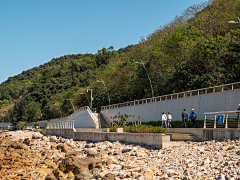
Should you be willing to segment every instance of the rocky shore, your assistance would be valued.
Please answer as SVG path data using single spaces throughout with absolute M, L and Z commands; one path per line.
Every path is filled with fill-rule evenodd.
M 95 143 L 83 141 L 76 141 L 54 136 L 43 136 L 40 132 L 24 131 L 9 131 L 0 133 L 0 179 L 17 179 L 21 180 L 28 179 L 45 179 L 50 180 L 61 179 L 78 180 L 82 179 L 86 180 L 95 179 L 109 180 L 130 179 L 219 179 L 240 179 L 240 140 L 217 141 L 191 142 L 182 146 L 163 149 L 158 149 L 154 147 L 141 145 L 128 144 L 117 142 L 103 142 Z

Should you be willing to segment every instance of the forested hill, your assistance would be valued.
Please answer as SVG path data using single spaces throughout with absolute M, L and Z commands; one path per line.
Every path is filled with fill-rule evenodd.
M 2 117 L 7 121 L 7 113 L 4 111 L 8 110 L 11 121 L 34 121 L 42 119 L 56 118 L 61 116 L 59 109 L 60 107 L 64 116 L 69 114 L 73 111 L 71 104 L 67 99 L 72 98 L 75 108 L 88 105 L 88 102 L 85 95 L 79 94 L 90 88 L 93 89 L 93 107 L 99 108 L 103 105 L 108 105 L 108 92 L 112 103 L 118 103 L 130 100 L 146 98 L 151 96 L 151 90 L 146 72 L 141 64 L 134 63 L 143 60 L 151 79 L 155 96 L 211 86 L 239 81 L 240 77 L 240 67 L 239 63 L 240 55 L 240 32 L 239 28 L 240 24 L 229 24 L 228 21 L 237 21 L 240 14 L 240 0 L 212 0 L 198 5 L 193 5 L 183 12 L 181 16 L 177 17 L 171 22 L 160 28 L 142 40 L 137 44 L 115 51 L 112 47 L 104 48 L 95 54 L 87 54 L 67 55 L 59 58 L 53 59 L 50 62 L 35 68 L 25 71 L 18 75 L 10 78 L 0 86 L 0 106 L 2 113 Z M 95 82 L 102 79 L 105 83 L 107 88 L 107 92 L 102 83 Z M 90 99 L 90 93 L 87 94 Z

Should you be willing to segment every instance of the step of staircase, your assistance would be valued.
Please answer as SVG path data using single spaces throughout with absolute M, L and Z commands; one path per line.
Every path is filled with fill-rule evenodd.
M 93 114 L 97 120 L 99 124 L 97 125 L 99 125 L 99 129 L 103 128 L 107 128 L 107 124 L 101 113 L 93 113 Z
M 100 122 L 101 128 L 107 128 L 108 125 L 106 121 L 102 115 L 103 114 L 99 113 L 100 115 Z
M 103 132 L 103 130 L 102 129 L 88 128 L 75 128 L 76 130 L 76 132 Z
M 196 135 L 190 134 L 175 133 L 168 133 L 165 135 L 170 135 L 170 140 L 173 141 L 200 141 L 200 139 L 195 136 Z

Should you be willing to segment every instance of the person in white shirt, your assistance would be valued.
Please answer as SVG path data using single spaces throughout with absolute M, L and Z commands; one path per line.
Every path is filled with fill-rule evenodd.
M 162 127 L 164 123 L 165 124 L 165 128 L 167 128 L 167 123 L 166 125 L 167 120 L 167 116 L 163 111 L 161 118 L 162 116 Z
M 170 112 L 168 112 L 167 119 L 168 128 L 172 128 L 171 127 L 172 116 Z

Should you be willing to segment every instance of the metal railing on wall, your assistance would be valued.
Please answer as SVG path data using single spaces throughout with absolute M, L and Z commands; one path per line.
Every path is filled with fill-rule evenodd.
M 92 108 L 92 110 L 88 107 L 90 106 L 86 106 L 82 107 L 75 111 L 76 112 L 72 114 L 66 118 L 66 121 L 52 122 L 48 122 L 47 125 L 47 129 L 55 128 L 59 129 L 63 129 L 74 128 L 74 120 L 67 120 L 69 119 L 76 114 L 81 111 L 86 110 L 89 114 L 96 125 L 96 127 L 97 129 L 99 125 L 98 121 L 95 116 L 94 116 L 92 111 L 96 112 L 96 108 Z
M 205 118 L 204 119 L 204 127 L 202 128 L 207 128 L 207 116 L 212 115 L 214 115 L 213 122 L 213 128 L 217 128 L 217 125 L 218 115 L 222 115 L 222 120 L 221 124 L 225 124 L 225 128 L 228 128 L 228 123 L 230 115 L 231 114 L 233 114 L 234 112 L 235 116 L 236 117 L 237 115 L 237 118 L 234 118 L 235 119 L 236 119 L 237 124 L 237 128 L 240 128 L 240 120 L 239 122 L 240 111 L 238 110 L 236 111 L 228 111 L 212 112 L 208 112 L 204 113 Z
M 93 113 L 89 107 L 87 105 L 87 110 L 92 119 L 96 125 L 97 130 L 99 128 L 99 124 L 97 119 L 96 118 L 93 114 Z
M 85 107 L 82 107 L 78 109 L 73 113 L 70 115 L 65 117 L 52 119 L 40 121 L 38 122 L 44 122 L 53 121 L 66 119 L 67 120 L 71 117 L 77 113 L 81 111 L 86 110 L 90 107 L 86 106 L 83 106 Z M 96 108 L 92 108 L 92 112 L 95 113 L 96 112 Z
M 74 121 L 76 120 L 71 120 L 67 121 L 55 122 L 51 122 L 47 124 L 47 129 L 74 129 Z
M 110 105 L 104 106 L 101 107 L 101 110 L 105 110 L 119 108 L 123 107 L 139 105 L 157 102 L 169 100 L 182 98 L 189 97 L 204 95 L 214 93 L 228 91 L 233 90 L 240 89 L 240 82 L 236 82 L 236 83 L 227 84 L 216 86 L 205 88 L 193 90 L 177 93 L 160 96 L 155 97 L 151 98 L 144 99 L 127 102 Z

